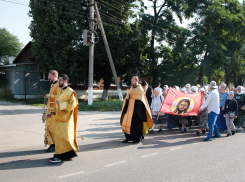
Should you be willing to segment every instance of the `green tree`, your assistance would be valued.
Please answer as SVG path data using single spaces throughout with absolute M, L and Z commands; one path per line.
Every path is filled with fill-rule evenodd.
M 66 73 L 70 77 L 70 81 L 75 84 L 80 82 L 80 81 L 84 76 L 87 70 L 88 64 L 88 47 L 84 47 L 82 44 L 82 35 L 83 31 L 88 26 L 87 15 L 87 11 L 86 4 L 76 1 L 54 0 L 50 1 L 36 0 L 30 0 L 30 9 L 29 16 L 33 18 L 29 27 L 31 31 L 30 35 L 33 39 L 33 51 L 36 56 L 36 62 L 39 66 L 39 69 L 47 72 L 52 69 L 56 69 L 60 73 Z
M 0 61 L 4 60 L 9 56 L 17 56 L 18 54 L 21 50 L 23 46 L 21 42 L 20 44 L 18 37 L 10 33 L 7 29 L 3 28 L 0 28 Z
M 244 11 L 242 6 L 239 1 L 233 0 L 214 0 L 212 1 L 206 0 L 201 2 L 199 1 L 192 1 L 192 6 L 196 6 L 195 13 L 197 14 L 196 21 L 190 25 L 189 38 L 185 41 L 186 47 L 190 50 L 190 54 L 198 58 L 197 63 L 195 60 L 193 63 L 199 65 L 199 72 L 197 81 L 199 84 L 206 74 L 207 80 L 215 79 L 219 82 L 223 78 L 225 74 L 225 69 L 228 65 L 228 61 L 227 57 L 233 57 L 241 48 L 243 44 L 245 37 L 245 31 L 244 33 L 245 26 L 244 19 L 245 21 Z
M 148 30 L 151 35 L 150 43 L 147 50 L 148 57 L 147 62 L 148 66 L 147 75 L 152 76 L 152 85 L 155 86 L 160 74 L 161 76 L 163 71 L 162 62 L 162 57 L 160 53 L 167 54 L 161 51 L 161 47 L 162 48 L 168 47 L 162 44 L 162 41 L 166 41 L 171 48 L 174 44 L 174 42 L 178 39 L 181 29 L 177 26 L 173 15 L 176 14 L 181 23 L 184 17 L 188 18 L 192 16 L 192 11 L 189 7 L 188 3 L 184 0 L 148 0 L 152 3 L 153 13 L 151 14 L 143 14 L 145 13 L 139 14 L 144 22 L 144 28 Z M 156 46 L 156 43 L 160 44 L 160 46 Z M 167 50 L 166 48 L 162 50 Z

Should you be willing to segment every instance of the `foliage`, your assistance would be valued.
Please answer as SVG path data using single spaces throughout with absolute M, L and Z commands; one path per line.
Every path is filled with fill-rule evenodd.
M 197 14 L 196 21 L 191 24 L 188 31 L 186 31 L 186 34 L 181 36 L 187 36 L 186 40 L 183 45 L 177 45 L 176 48 L 181 47 L 186 47 L 193 59 L 189 62 L 190 66 L 192 64 L 198 65 L 199 72 L 197 82 L 200 83 L 205 74 L 209 81 L 213 79 L 219 82 L 224 76 L 225 69 L 228 62 L 226 57 L 233 57 L 236 52 L 242 47 L 245 37 L 245 22 L 244 24 L 245 17 L 244 11 L 241 4 L 237 1 L 231 0 L 216 0 L 212 1 L 206 0 L 208 1 L 195 1 L 195 7 L 196 5 L 195 13 Z
M 88 22 L 84 20 L 86 20 L 82 15 L 87 13 L 87 8 L 83 8 L 86 4 L 76 1 L 67 1 L 63 0 L 57 1 L 30 0 L 30 10 L 29 14 L 33 19 L 31 22 L 30 27 L 31 33 L 30 34 L 34 41 L 32 49 L 36 57 L 36 62 L 39 66 L 40 70 L 47 72 L 53 69 L 57 70 L 60 74 L 65 73 L 69 75 L 71 83 L 78 83 L 86 71 L 88 66 L 88 47 L 84 47 L 82 44 L 82 34 L 84 29 L 88 26 Z
M 3 28 L 0 28 L 0 61 L 2 60 L 6 60 L 8 56 L 17 56 L 17 55 L 21 50 L 21 49 L 23 46 L 19 41 L 18 37 L 10 33 L 7 29 Z
M 7 100 L 12 100 L 14 98 L 12 93 L 11 90 L 4 85 L 0 88 L 0 99 Z

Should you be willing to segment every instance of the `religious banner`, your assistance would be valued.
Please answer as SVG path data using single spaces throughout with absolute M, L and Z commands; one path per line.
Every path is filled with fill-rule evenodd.
M 165 98 L 160 110 L 162 112 L 174 115 L 191 116 L 197 116 L 198 114 L 198 110 L 200 109 L 202 102 L 202 93 L 187 94 L 176 90 L 171 87 L 170 87 Z

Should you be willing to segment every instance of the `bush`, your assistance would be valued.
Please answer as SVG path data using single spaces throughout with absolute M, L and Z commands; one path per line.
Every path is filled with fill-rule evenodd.
M 9 90 L 6 86 L 2 86 L 0 89 L 0 99 L 8 100 L 12 100 L 14 98 L 13 93 L 12 95 L 10 88 Z

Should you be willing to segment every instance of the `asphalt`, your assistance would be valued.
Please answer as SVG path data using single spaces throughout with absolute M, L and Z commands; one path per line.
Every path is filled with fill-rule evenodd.
M 44 128 L 44 124 L 41 120 L 42 112 L 42 108 L 10 103 L 1 101 L 0 103 L 0 181 L 16 181 L 20 182 L 39 181 L 80 181 L 91 182 L 98 181 L 113 182 L 117 181 L 121 182 L 128 181 L 132 182 L 145 181 L 220 181 L 245 181 L 244 149 L 245 149 L 244 130 L 231 137 L 225 137 L 226 133 L 222 133 L 222 138 L 216 139 L 210 142 L 203 142 L 204 136 L 197 137 L 195 133 L 197 130 L 196 126 L 190 129 L 185 133 L 181 133 L 179 129 L 175 129 L 171 131 L 164 130 L 162 133 L 147 134 L 142 143 L 136 144 L 131 143 L 123 144 L 124 136 L 119 123 L 120 117 L 120 112 L 79 112 L 78 121 L 78 129 L 84 140 L 77 136 L 77 140 L 80 150 L 77 154 L 79 156 L 71 160 L 56 164 L 50 164 L 47 159 L 52 157 L 53 153 L 46 153 L 43 142 Z

